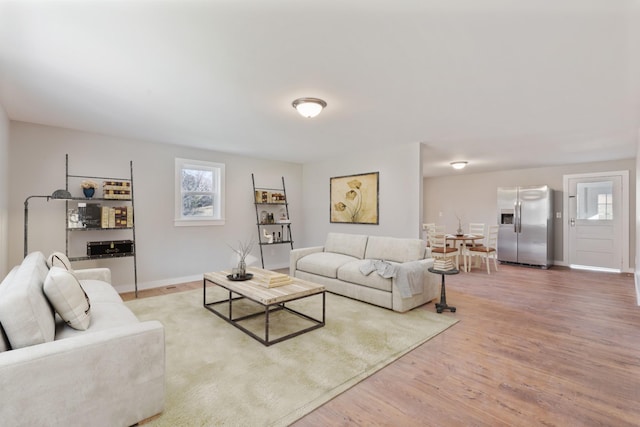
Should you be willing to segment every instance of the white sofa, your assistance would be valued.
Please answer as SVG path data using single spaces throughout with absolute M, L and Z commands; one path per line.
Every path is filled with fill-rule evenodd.
M 164 408 L 165 380 L 164 327 L 157 321 L 139 322 L 135 315 L 128 309 L 110 283 L 110 270 L 102 268 L 68 271 L 50 257 L 49 263 L 57 266 L 49 268 L 43 253 L 33 252 L 9 273 L 0 286 L 0 424 L 10 426 L 130 426 L 161 412 Z M 72 328 L 59 316 L 63 312 L 65 318 L 76 315 L 71 321 L 78 329 Z M 69 288 L 77 293 L 70 296 Z
M 290 252 L 290 275 L 295 277 L 324 285 L 328 291 L 400 312 L 404 312 L 438 298 L 440 291 L 440 277 L 427 271 L 434 264 L 424 240 L 337 233 L 329 233 L 324 246 L 295 249 Z M 390 271 L 393 277 L 383 277 Z

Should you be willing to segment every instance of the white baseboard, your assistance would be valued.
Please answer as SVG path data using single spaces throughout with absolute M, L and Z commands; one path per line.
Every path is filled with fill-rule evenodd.
M 143 282 L 138 282 L 138 290 L 152 289 L 162 287 L 196 281 L 203 281 L 203 275 L 201 274 L 199 275 L 195 275 L 171 278 L 164 279 L 155 281 Z M 121 284 L 114 287 L 118 293 L 130 292 L 134 291 L 134 284 Z
M 195 275 L 171 278 L 164 279 L 155 281 L 141 282 L 138 283 L 138 291 L 142 290 L 158 288 L 190 282 L 203 280 L 203 274 Z M 133 292 L 135 288 L 133 283 L 128 284 L 115 285 L 114 287 L 118 293 Z M 265 265 L 265 269 L 270 270 L 289 268 L 289 264 L 275 264 L 271 265 Z M 251 265 L 254 267 L 260 267 L 260 265 Z

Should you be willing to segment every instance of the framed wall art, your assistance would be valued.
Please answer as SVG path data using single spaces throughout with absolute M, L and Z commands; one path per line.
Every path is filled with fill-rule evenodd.
M 379 185 L 379 172 L 361 174 L 335 177 L 330 178 L 330 223 L 379 224 L 379 203 L 378 199 Z

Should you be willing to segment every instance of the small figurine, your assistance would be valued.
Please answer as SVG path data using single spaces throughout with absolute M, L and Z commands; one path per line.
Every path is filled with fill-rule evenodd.
M 266 240 L 266 243 L 273 243 L 273 234 L 268 234 L 266 228 L 264 228 L 263 231 L 263 235 Z

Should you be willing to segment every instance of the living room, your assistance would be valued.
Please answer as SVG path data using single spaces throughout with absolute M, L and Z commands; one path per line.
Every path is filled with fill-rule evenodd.
M 251 175 L 261 187 L 278 187 L 284 177 L 295 248 L 322 245 L 330 232 L 424 239 L 422 223 L 441 223 L 452 231 L 471 222 L 496 223 L 496 188 L 500 186 L 548 184 L 554 191 L 554 264 L 566 268 L 564 228 L 567 223 L 563 177 L 568 174 L 629 171 L 629 239 L 623 271 L 636 275 L 637 302 L 640 306 L 640 281 L 635 267 L 640 248 L 638 205 L 639 128 L 639 9 L 636 3 L 562 0 L 552 5 L 517 5 L 501 0 L 452 2 L 399 1 L 392 5 L 331 2 L 324 6 L 277 1 L 272 7 L 254 2 L 192 2 L 201 6 L 184 13 L 178 1 L 96 3 L 81 7 L 79 2 L 0 1 L 0 279 L 24 259 L 25 199 L 34 195 L 45 196 L 65 187 L 65 155 L 72 173 L 95 176 L 127 176 L 131 160 L 135 185 L 137 285 L 142 291 L 202 280 L 202 272 L 230 269 L 234 262 L 232 247 L 256 234 L 256 220 Z M 224 163 L 226 172 L 224 226 L 175 227 L 175 158 Z M 330 222 L 330 178 L 370 172 L 379 172 L 379 224 L 336 224 Z M 28 248 L 49 254 L 65 247 L 65 202 L 36 198 L 29 201 Z M 109 267 L 118 293 L 134 290 L 131 258 L 76 262 L 76 268 Z M 319 95 L 328 103 L 317 118 L 301 118 L 292 106 L 294 98 Z M 288 268 L 288 245 L 265 247 L 265 268 Z M 474 275 L 460 275 L 460 303 L 474 305 L 479 287 L 465 282 Z M 510 272 L 482 276 L 483 284 L 495 279 L 500 291 L 509 293 L 504 279 L 518 276 Z M 469 162 L 463 171 L 453 171 L 449 164 L 457 159 Z M 305 21 L 311 42 L 295 33 Z M 82 194 L 79 184 L 68 188 L 75 197 Z

